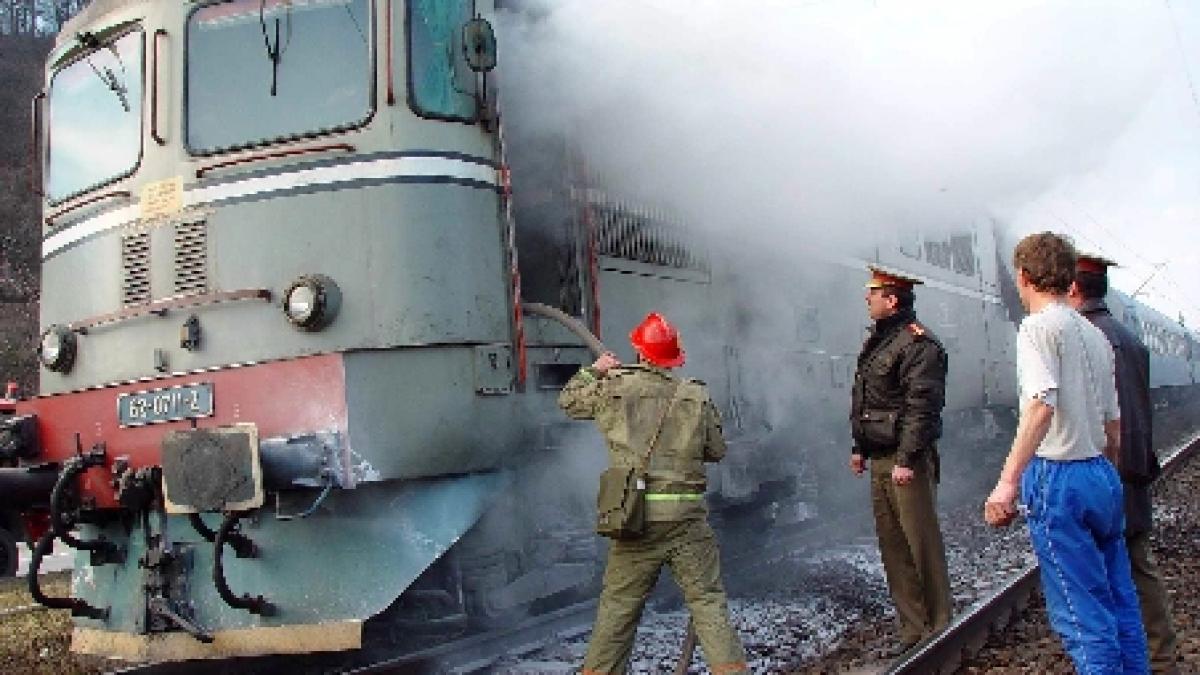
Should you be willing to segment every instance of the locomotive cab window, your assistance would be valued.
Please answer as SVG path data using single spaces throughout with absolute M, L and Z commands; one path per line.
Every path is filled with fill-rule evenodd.
M 198 7 L 188 18 L 186 43 L 186 140 L 190 152 L 202 155 L 345 130 L 361 126 L 369 120 L 374 110 L 373 21 L 370 0 L 237 0 Z
M 473 18 L 475 10 L 474 0 L 410 0 L 407 4 L 406 24 L 407 28 L 409 101 L 412 108 L 417 114 L 426 117 L 471 122 L 477 118 L 476 76 L 470 69 L 465 58 L 462 41 L 464 25 Z
M 87 46 L 86 50 L 52 75 L 49 92 L 47 195 L 52 204 L 131 175 L 139 163 L 142 151 L 144 34 L 138 29 L 111 40 Z M 86 39 L 97 40 L 89 34 Z

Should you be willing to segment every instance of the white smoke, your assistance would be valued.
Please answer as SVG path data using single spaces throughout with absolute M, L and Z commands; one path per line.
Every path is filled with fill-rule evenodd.
M 666 208 L 695 231 L 712 235 L 709 248 L 738 277 L 726 330 L 706 322 L 715 340 L 737 346 L 737 358 L 694 350 L 687 370 L 734 396 L 754 396 L 744 407 L 763 419 L 746 421 L 743 430 L 841 460 L 848 447 L 846 384 L 867 318 L 861 304 L 861 279 L 808 271 L 793 261 L 815 253 L 824 258 L 865 257 L 872 246 L 897 242 L 898 232 L 937 235 L 997 220 L 1003 224 L 1072 177 L 1086 175 L 1110 159 L 1110 150 L 1140 118 L 1161 87 L 1176 47 L 1161 8 L 1138 2 L 995 0 L 749 0 L 738 3 L 709 0 L 513 0 L 520 6 L 500 19 L 502 113 L 516 126 L 570 139 L 602 186 L 634 201 Z M 800 328 L 819 323 L 820 336 L 798 355 Z M 789 471 L 775 460 L 806 461 L 795 451 L 765 463 Z M 741 382 L 722 387 L 724 362 Z M 1013 241 L 1001 242 L 1000 258 L 1007 258 Z M 658 307 L 673 316 L 687 308 Z
M 1094 167 L 1156 89 L 1168 48 L 1161 16 L 1141 2 L 1094 3 L 1083 0 L 966 2 L 948 0 L 787 2 L 783 0 L 677 2 L 669 0 L 543 0 L 536 10 L 510 15 L 502 24 L 506 113 L 571 136 L 594 168 L 620 189 L 679 212 L 689 222 L 719 231 L 733 228 L 770 248 L 810 245 L 816 233 L 854 242 L 897 227 L 938 229 L 1015 207 L 1050 188 L 1063 177 Z

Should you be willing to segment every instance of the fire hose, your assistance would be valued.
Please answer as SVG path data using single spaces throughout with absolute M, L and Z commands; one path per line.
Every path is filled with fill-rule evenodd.
M 522 309 L 525 313 L 538 315 L 558 322 L 581 339 L 593 354 L 597 358 L 608 350 L 600 340 L 593 335 L 581 321 L 558 309 L 542 303 L 528 302 L 522 304 Z

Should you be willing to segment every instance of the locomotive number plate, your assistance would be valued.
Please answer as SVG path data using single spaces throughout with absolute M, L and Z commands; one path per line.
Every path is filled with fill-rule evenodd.
M 194 384 L 120 395 L 117 400 L 118 416 L 119 424 L 124 427 L 133 427 L 171 421 L 212 416 L 214 403 L 213 385 L 209 383 Z

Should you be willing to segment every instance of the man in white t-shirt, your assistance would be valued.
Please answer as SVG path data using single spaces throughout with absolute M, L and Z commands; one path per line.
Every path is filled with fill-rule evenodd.
M 1115 466 L 1121 434 L 1111 345 L 1100 331 L 1066 304 L 1065 296 L 1075 276 L 1076 254 L 1069 242 L 1051 232 L 1026 236 L 1013 251 L 1018 290 L 1029 316 L 1022 321 L 1017 340 L 1017 361 L 1021 411 L 1017 433 L 997 484 L 985 506 L 985 520 L 995 526 L 1007 525 L 1015 518 L 1017 492 L 1028 509 L 1029 536 L 1038 557 L 1048 616 L 1080 674 L 1149 673 L 1147 646 L 1125 545 L 1122 488 Z

